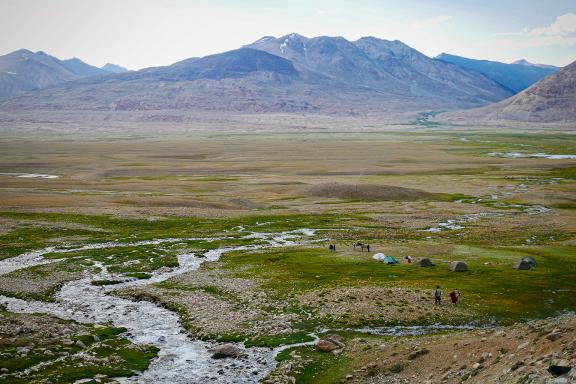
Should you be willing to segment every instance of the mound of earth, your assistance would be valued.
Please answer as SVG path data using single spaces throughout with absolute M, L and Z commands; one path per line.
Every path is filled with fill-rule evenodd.
M 293 332 L 292 325 L 299 317 L 294 314 L 271 313 L 258 307 L 252 303 L 242 301 L 213 286 L 197 288 L 187 287 L 170 289 L 148 286 L 142 287 L 126 288 L 115 291 L 119 296 L 135 300 L 144 300 L 154 302 L 169 308 L 177 308 L 189 333 L 198 338 L 211 338 L 221 335 L 232 334 L 250 336 L 259 336 L 285 334 Z
M 0 294 L 22 298 L 28 298 L 44 300 L 66 282 L 78 279 L 82 277 L 81 267 L 71 264 L 64 266 L 63 263 L 54 263 L 30 268 L 22 269 L 0 276 Z
M 310 196 L 345 199 L 360 200 L 393 200 L 412 201 L 433 196 L 425 191 L 395 186 L 371 184 L 352 184 L 330 183 L 323 183 L 314 185 L 306 189 L 305 193 Z

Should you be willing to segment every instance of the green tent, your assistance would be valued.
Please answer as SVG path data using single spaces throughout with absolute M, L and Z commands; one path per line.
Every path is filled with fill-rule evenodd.
M 397 260 L 391 256 L 387 256 L 383 259 L 383 263 L 388 264 L 398 264 L 398 260 Z

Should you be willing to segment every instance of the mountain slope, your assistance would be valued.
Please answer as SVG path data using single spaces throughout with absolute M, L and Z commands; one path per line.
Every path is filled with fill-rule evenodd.
M 99 68 L 88 64 L 77 58 L 70 59 L 64 60 L 61 61 L 64 66 L 73 73 L 81 77 L 85 77 L 106 74 L 106 72 Z
M 552 74 L 518 94 L 501 102 L 484 107 L 466 111 L 448 114 L 444 117 L 450 120 L 455 119 L 488 120 L 507 120 L 541 122 L 576 122 L 576 62 L 573 63 Z
M 78 59 L 60 60 L 41 51 L 35 53 L 24 49 L 0 56 L 0 100 L 9 98 L 32 90 L 45 88 L 57 84 L 78 79 L 84 77 L 107 73 L 97 68 L 89 65 Z
M 538 81 L 560 69 L 555 67 L 544 67 L 524 62 L 509 64 L 485 60 L 478 60 L 442 53 L 436 57 L 438 60 L 454 64 L 462 68 L 474 70 L 497 82 L 513 92 L 517 93 L 527 88 Z
M 351 43 L 342 37 L 325 37 L 307 38 L 294 33 L 280 38 L 266 37 L 248 46 L 278 55 L 293 61 L 298 68 L 303 68 L 326 75 L 337 81 L 364 86 L 380 91 L 405 96 L 443 97 L 454 99 L 462 103 L 479 104 L 501 100 L 511 95 L 508 90 L 479 74 L 428 57 L 399 41 L 389 41 L 367 36 Z
M 531 63 L 525 59 L 520 59 L 510 63 L 513 64 L 526 66 L 533 67 L 546 68 L 551 69 L 555 71 L 557 71 L 561 68 L 552 65 L 542 64 Z
M 338 37 L 321 37 L 310 39 L 293 34 L 281 39 L 266 37 L 253 44 L 239 49 L 205 57 L 188 59 L 168 66 L 86 78 L 31 92 L 3 103 L 0 109 L 5 111 L 18 110 L 151 110 L 173 109 L 199 111 L 266 112 L 309 112 L 335 114 L 378 114 L 392 112 L 469 108 L 504 99 L 512 94 L 493 81 L 478 73 L 430 58 L 398 41 L 392 42 L 367 37 L 354 42 Z
M 110 63 L 106 63 L 105 65 L 100 68 L 101 69 L 107 72 L 114 73 L 124 73 L 129 71 L 128 69 L 119 65 L 114 64 Z

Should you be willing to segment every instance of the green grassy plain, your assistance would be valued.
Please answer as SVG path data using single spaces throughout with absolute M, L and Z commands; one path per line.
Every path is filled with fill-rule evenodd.
M 309 339 L 308 332 L 320 327 L 398 325 L 398 318 L 331 317 L 323 314 L 321 300 L 313 307 L 302 302 L 304 295 L 326 295 L 338 289 L 398 289 L 427 296 L 439 284 L 447 291 L 457 287 L 462 294 L 461 311 L 449 319 L 439 318 L 424 305 L 401 324 L 481 322 L 505 324 L 550 316 L 576 308 L 575 196 L 576 160 L 490 157 L 489 152 L 576 154 L 576 141 L 571 133 L 514 133 L 460 128 L 451 132 L 432 126 L 408 132 L 367 130 L 355 131 L 314 129 L 296 132 L 227 133 L 205 132 L 185 138 L 132 138 L 121 143 L 107 138 L 50 142 L 33 139 L 0 141 L 0 172 L 42 173 L 60 175 L 58 179 L 31 179 L 0 175 L 0 260 L 47 247 L 56 248 L 45 256 L 58 263 L 10 273 L 10 285 L 19 279 L 50 280 L 58 270 L 71 273 L 30 293 L 2 283 L 2 294 L 49 301 L 61 282 L 98 262 L 123 277 L 149 278 L 155 270 L 177 266 L 177 254 L 262 242 L 244 237 L 249 232 L 276 232 L 307 228 L 317 229 L 314 245 L 226 253 L 219 262 L 203 264 L 203 271 L 218 270 L 226 277 L 258 281 L 257 290 L 265 291 L 276 304 L 274 310 L 299 316 L 292 333 L 249 336 L 238 334 L 210 335 L 218 340 L 245 340 L 248 346 L 275 346 Z M 350 362 L 304 348 L 298 349 L 311 361 L 296 374 L 298 383 L 320 383 L 341 380 Z M 155 285 L 171 295 L 196 289 L 230 303 L 243 302 L 241 297 L 217 283 L 191 287 L 176 279 Z M 421 268 L 406 264 L 387 266 L 370 258 L 377 251 L 401 259 L 405 256 L 432 258 L 437 267 Z M 534 256 L 539 266 L 529 271 L 518 271 L 511 267 L 524 256 Z M 461 220 L 469 214 L 477 218 L 458 222 L 460 229 L 426 230 L 450 219 Z M 73 247 L 115 241 L 117 247 L 60 252 Z M 463 273 L 449 272 L 448 261 L 464 260 L 471 270 Z M 353 252 L 351 244 L 360 241 L 372 244 L 372 253 Z M 413 310 L 401 295 L 393 305 L 398 310 Z M 536 214 L 527 213 L 525 208 L 543 205 L 552 211 Z M 134 244 L 155 239 L 176 239 L 158 244 Z M 186 322 L 190 314 L 182 307 L 173 305 Z M 338 252 L 328 253 L 327 243 L 337 244 Z M 342 306 L 352 299 L 344 297 L 333 305 Z M 333 376 L 317 375 L 328 366 Z M 384 305 L 377 298 L 367 304 Z M 279 359 L 288 359 L 290 351 L 285 351 Z M 106 286 L 115 281 L 95 281 Z M 219 238 L 212 241 L 197 238 Z

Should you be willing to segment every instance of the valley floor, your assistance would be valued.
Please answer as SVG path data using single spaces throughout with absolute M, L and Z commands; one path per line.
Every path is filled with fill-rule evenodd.
M 488 129 L 411 126 L 380 130 L 377 125 L 347 131 L 317 119 L 315 127 L 283 130 L 198 130 L 177 137 L 172 127 L 158 123 L 157 133 L 98 135 L 65 135 L 57 140 L 36 129 L 19 136 L 8 130 L 0 145 L 0 383 L 120 382 L 419 383 L 576 383 L 576 364 L 574 311 L 576 307 L 576 199 L 576 140 L 569 132 L 503 131 Z M 332 335 L 339 340 L 333 352 L 322 352 L 314 344 Z M 524 257 L 532 257 L 538 265 L 527 271 L 512 268 Z M 400 264 L 388 266 L 372 257 L 376 252 L 395 257 Z M 405 259 L 431 258 L 434 267 L 419 267 Z M 214 349 L 224 345 L 232 357 L 214 360 Z M 451 272 L 451 261 L 465 261 L 467 272 Z M 448 293 L 457 287 L 461 294 L 459 305 L 449 303 Z M 433 291 L 439 285 L 443 291 L 443 303 L 434 306 Z M 356 241 L 371 245 L 369 253 L 352 247 Z

